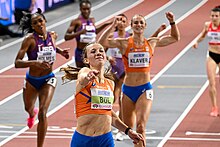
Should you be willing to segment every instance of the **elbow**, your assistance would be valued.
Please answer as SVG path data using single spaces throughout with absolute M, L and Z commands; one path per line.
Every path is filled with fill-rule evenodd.
M 180 40 L 180 35 L 179 35 L 172 37 L 176 40 L 174 41 L 177 42 Z
M 66 36 L 64 36 L 64 40 L 67 41 L 70 39 Z
M 17 61 L 14 62 L 14 67 L 17 68 L 19 68 Z
M 179 41 L 180 40 L 180 36 L 177 36 L 176 39 L 176 41 Z

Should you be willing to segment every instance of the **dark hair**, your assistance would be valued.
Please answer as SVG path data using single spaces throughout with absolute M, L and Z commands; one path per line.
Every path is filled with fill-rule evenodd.
M 127 16 L 123 13 L 119 14 L 116 16 L 121 16 L 126 18 L 127 22 L 128 20 Z M 115 32 L 118 31 L 118 27 L 116 25 Z
M 220 5 L 215 7 L 211 10 L 214 12 L 220 12 Z
M 80 0 L 79 6 L 82 7 L 83 3 L 89 4 L 91 6 L 92 5 L 90 1 L 88 0 Z
M 34 32 L 33 27 L 32 29 L 31 22 L 32 16 L 37 15 L 38 15 L 42 16 L 45 21 L 46 21 L 46 19 L 44 15 L 42 14 L 42 10 L 39 8 L 37 8 L 37 12 L 33 13 L 34 14 L 28 13 L 23 11 L 22 14 L 23 12 L 23 16 L 20 22 L 19 30 L 20 29 L 21 29 L 23 33 L 30 33 Z

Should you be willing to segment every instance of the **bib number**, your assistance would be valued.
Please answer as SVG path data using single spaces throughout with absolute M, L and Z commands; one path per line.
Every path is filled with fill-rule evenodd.
M 133 68 L 138 67 L 149 67 L 150 60 L 150 56 L 149 52 L 132 52 L 134 53 L 129 53 L 128 55 L 129 67 L 135 67 Z
M 91 89 L 91 109 L 112 109 L 112 107 L 114 99 L 113 92 L 108 90 L 99 89 L 95 88 L 91 88 L 90 91 Z
M 148 100 L 152 100 L 153 102 L 153 90 L 151 88 L 150 90 L 146 90 L 146 97 Z
M 54 77 L 53 77 L 49 79 L 47 83 L 48 84 L 54 86 L 52 87 L 56 87 L 57 81 L 58 80 Z

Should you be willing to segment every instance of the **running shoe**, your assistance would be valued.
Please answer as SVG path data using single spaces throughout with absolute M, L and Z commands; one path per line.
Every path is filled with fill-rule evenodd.
M 210 113 L 210 116 L 217 117 L 219 115 L 218 108 L 216 107 L 212 107 L 212 109 Z
M 115 140 L 119 141 L 123 141 L 124 140 L 123 135 L 123 133 L 119 131 L 116 135 L 115 138 Z
M 39 109 L 38 108 L 34 108 L 34 116 L 33 117 L 29 117 L 27 120 L 27 125 L 30 129 L 31 128 L 34 126 L 35 119 L 38 113 Z

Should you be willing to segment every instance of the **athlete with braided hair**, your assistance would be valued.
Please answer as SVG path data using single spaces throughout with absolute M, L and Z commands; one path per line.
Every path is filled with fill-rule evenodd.
M 211 10 L 211 14 L 210 15 L 211 21 L 209 21 L 205 22 L 202 32 L 199 35 L 199 37 L 195 44 L 193 46 L 194 48 L 198 48 L 198 43 L 204 40 L 204 39 L 207 35 L 209 40 L 208 47 L 208 51 L 209 55 L 207 58 L 206 62 L 207 74 L 209 82 L 209 96 L 210 94 L 212 108 L 211 109 L 210 116 L 217 117 L 219 114 L 219 112 L 217 104 L 217 99 L 216 80 L 216 71 L 217 67 L 220 68 L 220 6 L 217 6 Z
M 53 96 L 57 81 L 53 72 L 52 71 L 53 64 L 56 59 L 56 53 L 58 53 L 67 59 L 69 58 L 69 54 L 68 50 L 63 50 L 55 45 L 55 41 L 58 35 L 54 32 L 47 32 L 46 27 L 46 21 L 45 17 L 42 13 L 41 9 L 38 8 L 37 12 L 33 14 L 25 13 L 21 21 L 20 27 L 24 33 L 29 33 L 22 42 L 21 47 L 17 54 L 15 61 L 15 68 L 29 68 L 29 71 L 27 72 L 23 89 L 23 97 L 25 108 L 30 117 L 27 120 L 27 124 L 29 128 L 33 127 L 37 113 L 38 117 L 39 123 L 37 127 L 37 147 L 43 147 L 43 145 L 47 129 L 48 124 L 46 115 Z M 35 103 L 38 96 L 39 98 L 39 109 L 35 107 Z M 26 53 L 29 59 L 23 60 Z

